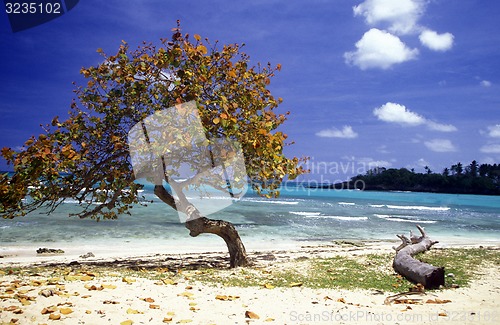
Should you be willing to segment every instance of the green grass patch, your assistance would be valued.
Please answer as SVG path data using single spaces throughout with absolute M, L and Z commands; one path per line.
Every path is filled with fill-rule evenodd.
M 209 285 L 218 285 L 242 287 L 256 287 L 269 288 L 298 286 L 321 289 L 327 288 L 376 290 L 390 292 L 396 292 L 407 291 L 413 284 L 395 273 L 392 267 L 394 253 L 336 256 L 329 258 L 298 259 L 292 262 L 277 262 L 266 267 L 259 266 L 233 269 L 227 269 L 207 268 L 195 270 L 179 270 L 175 272 L 160 268 L 147 270 L 138 268 L 133 269 L 125 267 L 97 267 L 93 266 L 79 267 L 58 267 L 0 268 L 0 275 L 12 275 L 22 278 L 28 278 L 33 276 L 56 277 L 63 277 L 70 275 L 94 274 L 97 278 L 105 276 L 118 277 L 140 277 L 172 284 L 188 281 L 199 281 Z M 500 250 L 480 248 L 463 249 L 458 247 L 449 249 L 433 249 L 416 257 L 421 260 L 432 265 L 445 267 L 445 273 L 454 275 L 445 279 L 446 287 L 459 286 L 468 286 L 472 280 L 480 276 L 482 267 L 496 268 L 500 267 Z
M 446 277 L 445 282 L 447 286 L 454 284 L 460 286 L 466 286 L 475 278 L 481 275 L 481 267 L 494 267 L 498 268 L 500 265 L 500 251 L 496 250 L 480 248 L 455 248 L 451 249 L 435 249 L 419 255 L 417 258 L 422 261 L 437 266 L 445 266 L 445 275 L 453 274 L 453 277 Z
M 353 256 L 337 256 L 330 258 L 318 258 L 290 263 L 278 263 L 267 268 L 244 268 L 233 270 L 224 270 L 210 269 L 192 278 L 209 284 L 222 284 L 228 286 L 250 287 L 254 286 L 269 287 L 288 287 L 298 285 L 305 287 L 318 288 L 361 289 L 395 292 L 407 291 L 413 284 L 393 271 L 392 264 L 394 253 L 388 254 L 373 254 Z M 453 277 L 446 277 L 446 287 L 469 285 L 471 280 L 480 275 L 482 267 L 500 267 L 500 251 L 477 248 L 473 249 L 439 249 L 420 254 L 417 258 L 432 265 L 445 267 L 445 274 L 453 273 Z

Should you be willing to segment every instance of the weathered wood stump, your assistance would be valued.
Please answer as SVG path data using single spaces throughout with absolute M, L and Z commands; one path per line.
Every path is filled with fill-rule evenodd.
M 421 234 L 421 237 L 414 236 L 410 230 L 410 239 L 403 235 L 397 235 L 402 241 L 401 245 L 396 248 L 392 247 L 397 251 L 393 261 L 393 267 L 395 271 L 413 283 L 419 283 L 428 289 L 438 288 L 439 286 L 444 285 L 444 267 L 436 267 L 415 259 L 414 256 L 430 249 L 435 244 L 439 242 L 431 240 L 426 234 L 423 228 L 418 225 L 417 226 Z

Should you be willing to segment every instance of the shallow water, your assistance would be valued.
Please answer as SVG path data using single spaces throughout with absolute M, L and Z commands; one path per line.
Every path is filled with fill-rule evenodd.
M 394 235 L 416 231 L 415 224 L 423 225 L 430 236 L 444 244 L 462 243 L 466 244 L 487 243 L 500 244 L 500 198 L 492 196 L 400 192 L 377 192 L 342 190 L 328 190 L 310 189 L 291 183 L 282 189 L 282 196 L 277 199 L 265 199 L 251 193 L 228 207 L 211 215 L 212 218 L 229 220 L 235 224 L 247 248 L 268 249 L 300 244 L 305 241 L 328 242 L 340 239 L 359 240 L 396 240 Z M 123 215 L 117 220 L 96 221 L 89 219 L 83 220 L 67 216 L 78 208 L 76 203 L 68 201 L 50 215 L 37 211 L 26 216 L 11 220 L 0 220 L 0 246 L 3 251 L 18 247 L 55 247 L 60 246 L 102 251 L 145 249 L 152 251 L 187 249 L 224 248 L 223 242 L 215 236 L 202 235 L 195 239 L 191 238 L 176 212 L 155 198 L 150 188 L 146 187 L 143 193 L 147 199 L 155 201 L 146 207 L 140 206 L 132 209 L 132 215 Z M 215 197 L 209 202 L 217 206 L 224 197 Z

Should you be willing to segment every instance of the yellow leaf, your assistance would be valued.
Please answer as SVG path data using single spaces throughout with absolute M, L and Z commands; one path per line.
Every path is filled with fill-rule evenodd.
M 260 317 L 255 313 L 251 311 L 246 311 L 245 314 L 245 318 L 254 319 L 260 319 Z
M 293 282 L 295 283 L 290 283 L 289 286 L 292 287 L 299 287 L 303 285 L 303 283 L 299 282 Z
M 162 282 L 167 285 L 175 285 L 178 283 L 174 281 L 175 280 L 169 279 L 162 279 Z
M 203 54 L 207 54 L 207 49 L 206 47 L 202 45 L 198 45 L 197 48 L 197 50 Z
M 122 282 L 127 282 L 125 283 L 130 284 L 136 282 L 136 280 L 134 279 L 124 277 L 123 279 L 122 277 Z
M 179 320 L 177 323 L 179 324 L 183 324 L 190 323 L 193 321 L 190 319 L 185 319 L 183 320 Z
M 425 302 L 428 304 L 443 304 L 451 302 L 451 300 L 446 300 L 448 299 L 443 300 L 436 298 L 435 300 L 429 299 Z
M 163 323 L 167 323 L 172 321 L 173 318 L 171 317 L 166 317 L 163 319 Z
M 42 315 L 49 314 L 55 312 L 57 310 L 56 306 L 52 306 L 44 308 L 43 308 L 41 312 Z
M 121 321 L 120 325 L 132 325 L 133 323 L 133 321 L 131 320 L 127 320 L 122 322 Z
M 60 308 L 59 310 L 61 314 L 66 315 L 71 313 L 74 311 L 70 308 Z
M 101 286 L 105 289 L 116 289 L 117 287 L 116 285 L 110 284 L 102 284 Z
M 191 297 L 194 295 L 193 293 L 189 292 L 184 292 L 180 294 L 178 294 L 178 296 Z
M 130 308 L 128 308 L 126 312 L 128 314 L 139 314 L 141 313 L 137 310 Z
M 214 118 L 213 121 L 214 124 L 219 124 L 220 120 L 219 118 Z
M 201 36 L 198 34 L 194 34 L 194 36 L 195 40 L 200 41 L 201 40 Z
M 56 314 L 52 313 L 49 315 L 49 319 L 53 320 L 57 320 L 61 319 L 61 315 L 60 314 Z
M 265 286 L 264 287 L 268 289 L 273 289 L 276 287 L 271 284 L 267 283 L 263 285 Z
M 151 304 L 149 306 L 150 309 L 160 309 L 160 306 L 159 305 Z
M 79 277 L 71 275 L 67 275 L 63 278 L 67 281 L 75 281 L 80 279 Z
M 27 301 L 29 300 L 23 299 L 19 299 L 20 303 L 24 306 L 31 305 L 31 302 Z
M 239 296 L 235 296 L 229 295 L 230 296 L 224 295 L 217 295 L 215 299 L 217 300 L 228 301 L 236 300 L 236 299 L 240 298 Z

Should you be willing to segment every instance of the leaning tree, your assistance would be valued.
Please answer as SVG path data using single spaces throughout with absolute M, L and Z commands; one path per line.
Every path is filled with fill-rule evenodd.
M 0 214 L 5 218 L 13 218 L 42 207 L 48 207 L 51 212 L 68 198 L 76 200 L 82 207 L 81 212 L 75 214 L 81 218 L 114 219 L 130 210 L 135 205 L 144 203 L 138 178 L 145 178 L 154 184 L 154 193 L 163 202 L 186 216 L 185 225 L 193 238 L 203 233 L 211 233 L 222 237 L 228 246 L 231 267 L 248 265 L 248 259 L 244 246 L 235 228 L 229 221 L 208 219 L 185 192 L 192 190 L 207 191 L 203 184 L 236 197 L 240 193 L 237 189 L 248 181 L 257 192 L 268 197 L 279 195 L 279 185 L 285 178 L 292 179 L 305 172 L 300 165 L 302 159 L 285 157 L 286 134 L 276 130 L 284 121 L 289 113 L 279 114 L 274 112 L 283 99 L 273 97 L 268 88 L 271 79 L 282 66 L 260 65 L 251 66 L 249 56 L 241 51 L 242 45 L 234 44 L 221 46 L 197 35 L 182 34 L 178 24 L 169 39 L 161 39 L 161 46 L 145 43 L 133 51 L 124 41 L 115 55 L 107 55 L 99 49 L 104 61 L 96 66 L 81 69 L 81 73 L 86 79 L 86 84 L 75 89 L 77 97 L 73 102 L 68 118 L 61 122 L 57 116 L 44 129 L 45 133 L 27 140 L 20 152 L 4 147 L 0 153 L 14 169 L 13 176 L 0 175 Z M 189 177 L 185 178 L 181 170 L 189 170 Z

